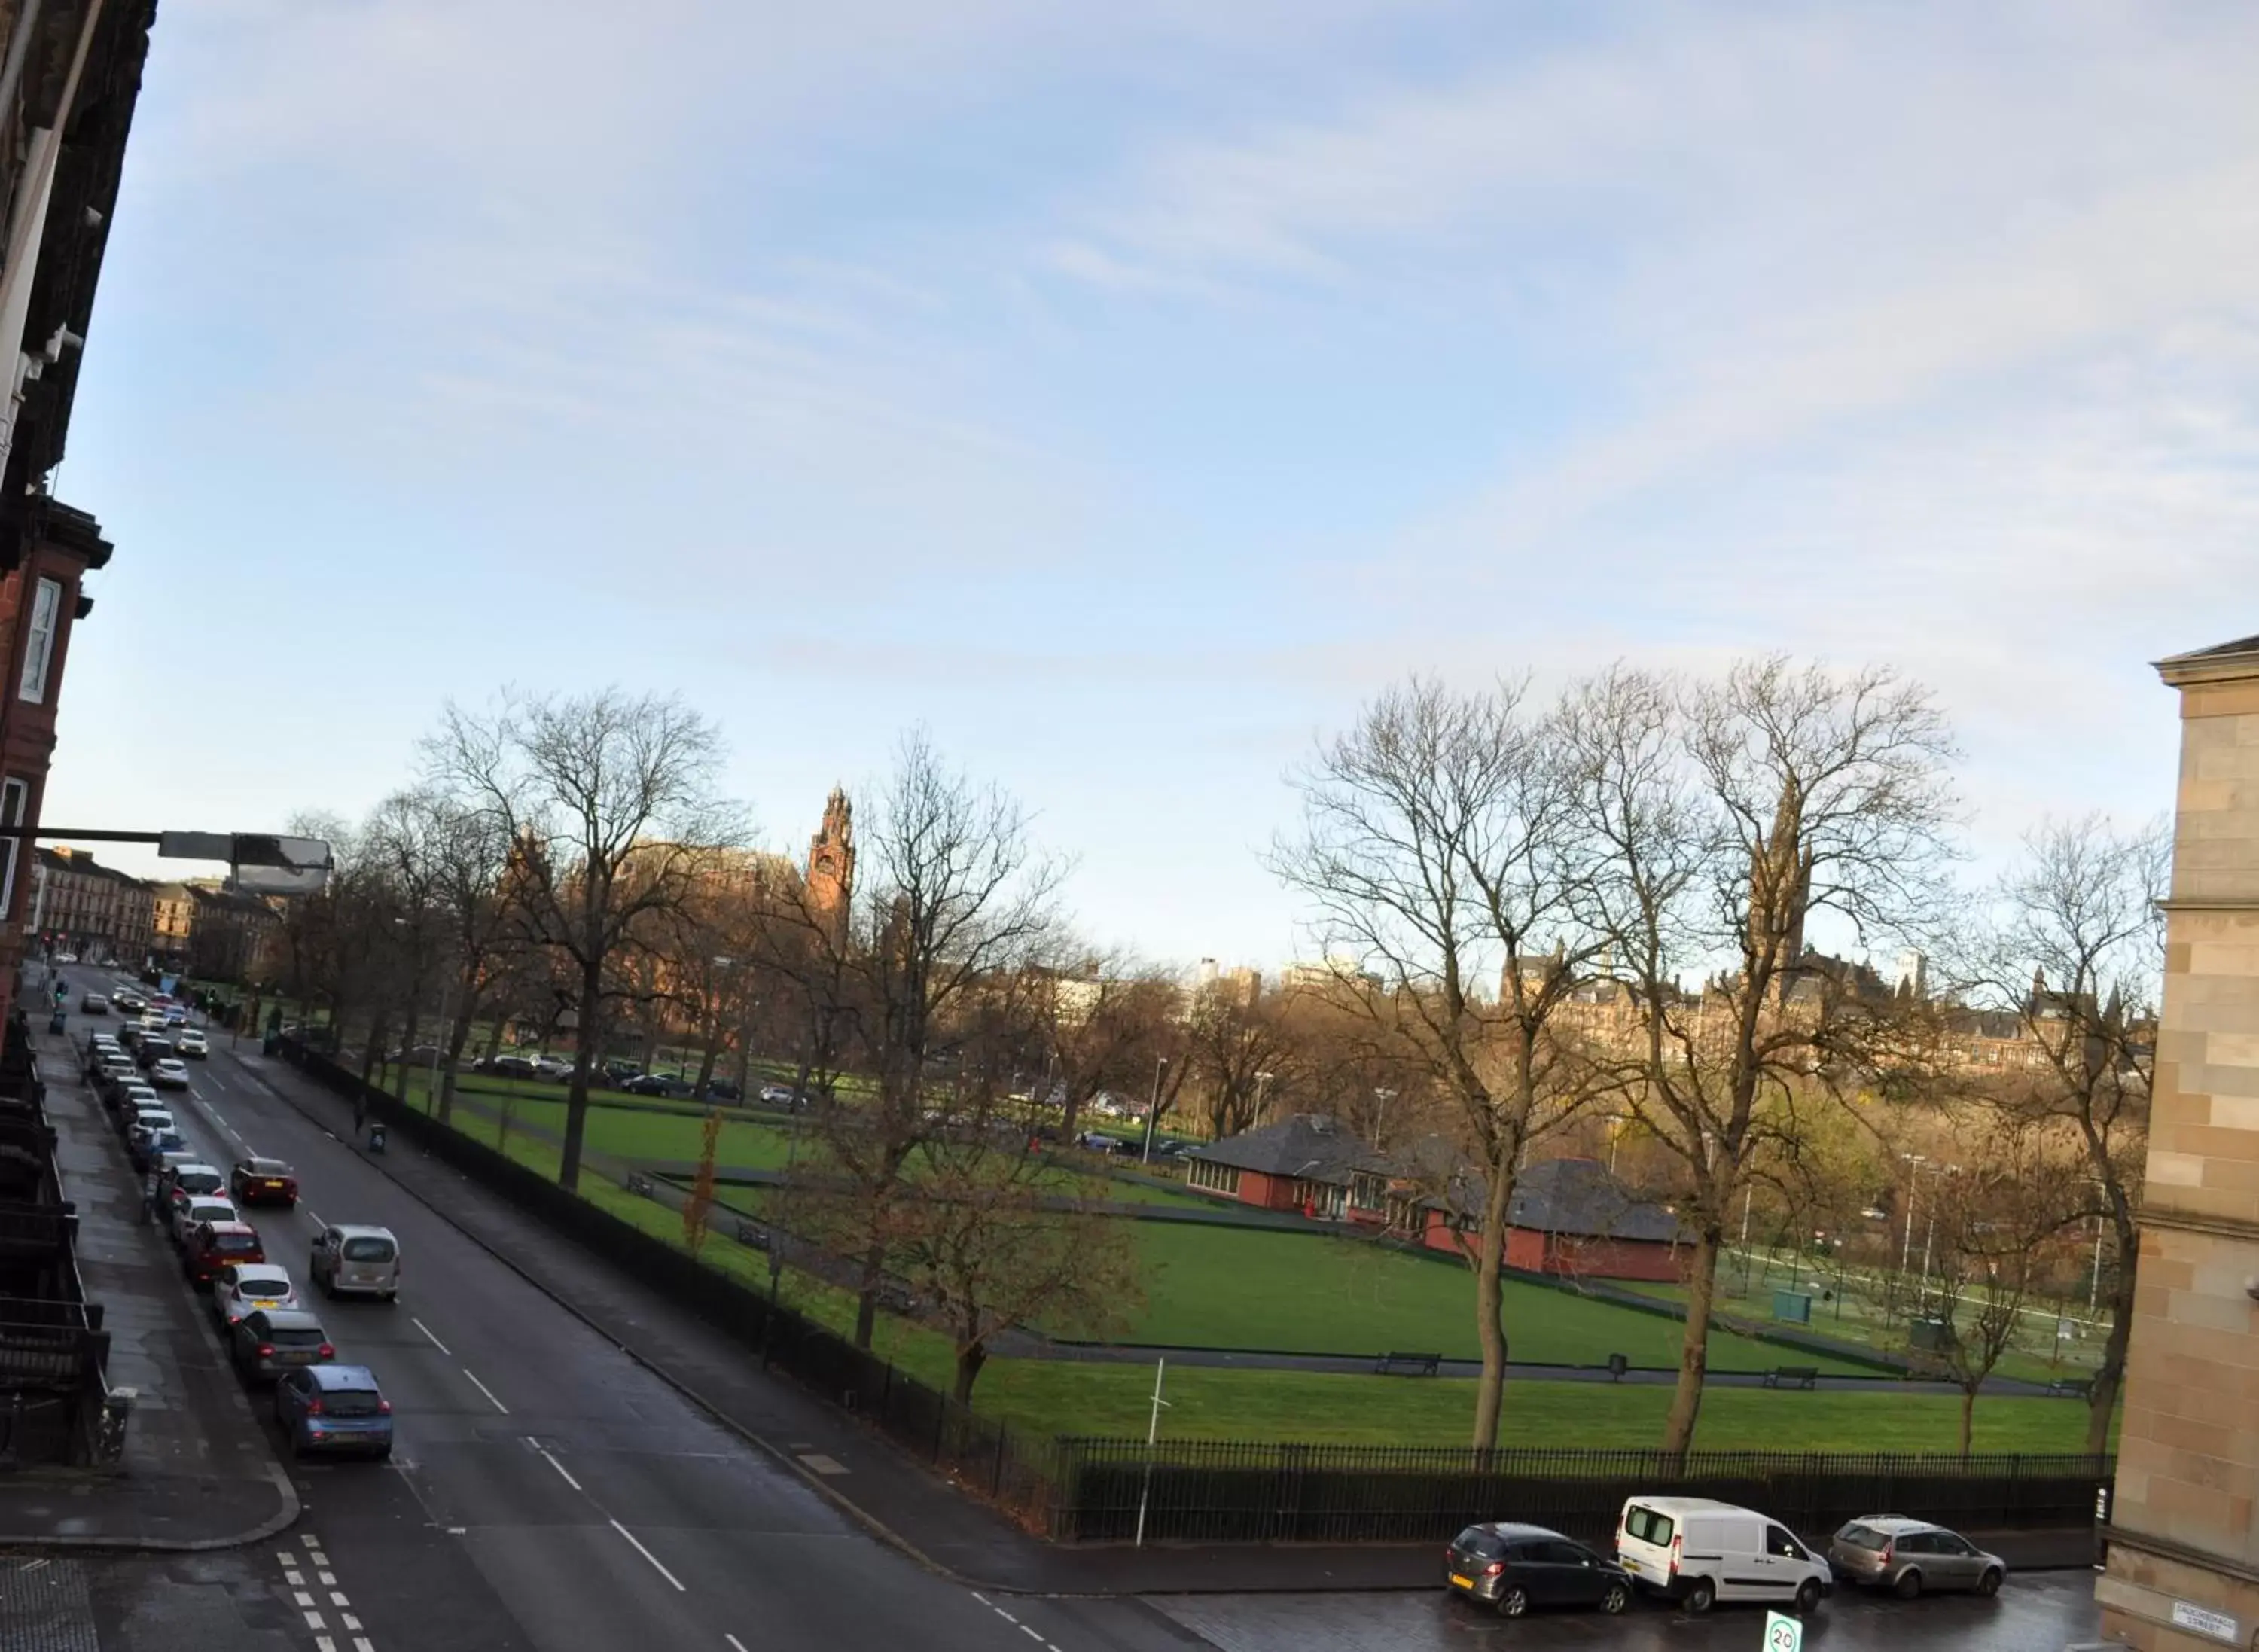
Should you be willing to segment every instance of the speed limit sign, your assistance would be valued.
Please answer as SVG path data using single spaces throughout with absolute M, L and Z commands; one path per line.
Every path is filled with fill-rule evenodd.
M 1768 1611 L 1764 1644 L 1764 1652 L 1800 1652 L 1803 1645 L 1803 1626 L 1799 1620 L 1774 1612 Z

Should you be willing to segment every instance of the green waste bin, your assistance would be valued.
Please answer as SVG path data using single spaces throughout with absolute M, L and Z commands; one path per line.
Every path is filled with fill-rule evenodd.
M 268 1057 L 274 1057 L 279 1050 L 280 1037 L 279 1033 L 270 1031 L 264 1036 L 261 1045 L 262 1054 Z
M 1802 1324 L 1809 1324 L 1813 1298 L 1809 1293 L 1785 1289 L 1776 1289 L 1773 1294 L 1773 1316 L 1776 1320 Z

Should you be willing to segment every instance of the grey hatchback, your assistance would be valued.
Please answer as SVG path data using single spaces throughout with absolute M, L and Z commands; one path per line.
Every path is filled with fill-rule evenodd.
M 1928 1589 L 1963 1589 L 1986 1596 L 1996 1594 L 2006 1577 L 2006 1563 L 1999 1556 L 1980 1549 L 1953 1531 L 1931 1522 L 1898 1515 L 1878 1513 L 1849 1522 L 1838 1531 L 1830 1543 L 1828 1558 L 1839 1581 L 1891 1589 L 1902 1599 L 1913 1599 Z
M 1534 1606 L 1596 1606 L 1609 1615 L 1624 1612 L 1633 1597 L 1630 1576 L 1622 1567 L 1558 1533 L 1540 1526 L 1507 1522 L 1472 1525 L 1461 1532 L 1446 1552 L 1444 1569 L 1447 1589 L 1491 1606 L 1507 1617 L 1521 1617 Z
M 290 1370 L 332 1360 L 336 1352 L 315 1315 L 299 1310 L 269 1309 L 247 1314 L 231 1330 L 231 1353 L 239 1372 L 250 1381 L 274 1380 Z

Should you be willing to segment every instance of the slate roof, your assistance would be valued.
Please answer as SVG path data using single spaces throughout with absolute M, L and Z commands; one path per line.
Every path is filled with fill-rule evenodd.
M 1322 1115 L 1299 1114 L 1277 1123 L 1195 1148 L 1190 1156 L 1241 1171 L 1345 1185 L 1357 1171 L 1389 1172 L 1393 1167 L 1389 1159 L 1368 1147 L 1339 1121 Z
M 1576 1236 L 1667 1243 L 1692 1240 L 1674 1214 L 1662 1205 L 1643 1197 L 1614 1179 L 1598 1160 L 1564 1158 L 1529 1164 L 1518 1178 L 1507 1213 L 1508 1226 Z

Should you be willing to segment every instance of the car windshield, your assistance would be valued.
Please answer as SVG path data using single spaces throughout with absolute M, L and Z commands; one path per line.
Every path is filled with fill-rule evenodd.
M 1626 1534 L 1637 1541 L 1667 1548 L 1675 1534 L 1675 1523 L 1670 1516 L 1643 1506 L 1634 1506 L 1626 1514 L 1625 1527 Z
M 380 1398 L 376 1393 L 365 1390 L 346 1389 L 329 1389 L 323 1392 L 324 1412 L 333 1417 L 362 1417 L 380 1414 Z
M 278 1177 L 289 1175 L 290 1170 L 289 1165 L 284 1162 L 269 1159 L 255 1159 L 248 1162 L 247 1170 L 250 1174 L 267 1177 Z
M 340 1252 L 346 1261 L 372 1263 L 391 1260 L 395 1249 L 389 1240 L 374 1237 L 355 1237 L 346 1241 Z
M 214 1235 L 211 1243 L 214 1250 L 224 1253 L 244 1253 L 256 1250 L 260 1247 L 257 1235 L 250 1234 L 218 1233 Z
M 1888 1535 L 1874 1527 L 1861 1523 L 1854 1522 L 1845 1527 L 1838 1535 L 1839 1540 L 1849 1546 L 1868 1550 L 1879 1550 L 1887 1546 L 1891 1541 Z
M 278 1347 L 305 1348 L 319 1347 L 324 1340 L 322 1332 L 317 1328 L 280 1327 L 270 1327 L 266 1340 Z
M 1455 1542 L 1455 1547 L 1468 1555 L 1486 1559 L 1499 1557 L 1505 1553 L 1505 1543 L 1497 1535 L 1480 1527 L 1473 1527 L 1463 1531 Z

